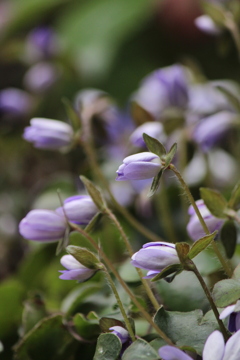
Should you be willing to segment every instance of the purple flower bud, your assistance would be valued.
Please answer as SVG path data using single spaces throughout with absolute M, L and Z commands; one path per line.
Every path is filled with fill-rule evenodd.
M 58 271 L 62 273 L 63 274 L 59 276 L 60 279 L 65 280 L 76 280 L 80 282 L 83 282 L 87 280 L 93 276 L 96 272 L 96 270 L 91 269 L 87 268 L 79 262 L 71 255 L 65 255 L 61 258 L 60 262 L 67 270 Z
M 125 158 L 117 171 L 118 176 L 117 176 L 116 180 L 120 181 L 127 180 L 142 180 L 152 178 L 157 175 L 161 168 L 161 163 L 160 159 L 157 155 L 150 152 L 143 152 L 137 154 L 131 155 Z
M 30 126 L 25 128 L 24 131 L 23 138 L 28 141 L 33 143 L 36 148 L 46 149 L 53 150 L 60 149 L 64 147 L 68 146 L 72 143 L 73 137 L 73 131 L 71 126 L 61 121 L 42 118 L 33 118 L 30 122 Z
M 123 345 L 130 337 L 129 338 L 129 334 L 128 331 L 124 328 L 120 326 L 114 326 L 108 329 L 111 330 L 113 334 L 117 335 L 121 341 Z
M 52 65 L 51 63 L 43 62 L 39 62 L 31 67 L 27 72 L 24 77 L 24 84 L 27 89 L 35 93 L 42 93 L 47 90 L 55 83 L 59 76 L 59 71 L 56 66 Z
M 218 26 L 216 24 L 208 15 L 201 15 L 194 20 L 194 22 L 197 27 L 197 28 L 206 33 L 212 35 L 219 35 L 222 31 L 222 29 Z
M 67 198 L 64 202 L 64 212 L 62 207 L 59 208 L 55 211 L 62 216 L 66 216 L 70 222 L 71 222 L 82 225 L 87 225 L 96 214 L 98 211 L 98 209 L 93 201 L 90 196 L 86 195 L 78 195 Z
M 210 232 L 211 233 L 215 231 L 215 230 L 219 230 L 224 222 L 224 219 L 217 218 L 210 213 L 210 212 L 204 203 L 204 201 L 200 199 L 200 200 L 196 201 L 196 204 L 208 228 Z M 189 222 L 187 226 L 187 231 L 190 238 L 194 241 L 195 241 L 202 237 L 206 235 L 204 230 L 192 206 L 190 206 L 188 212 L 190 216 L 190 218 Z
M 32 108 L 33 102 L 33 100 L 31 96 L 26 92 L 22 90 L 15 88 L 8 88 L 1 91 L 0 92 L 0 111 L 1 113 L 15 117 L 23 117 L 28 115 Z
M 133 96 L 133 101 L 137 102 L 140 106 L 147 110 L 155 119 L 159 118 L 164 110 L 169 107 L 176 107 L 185 109 L 187 105 L 188 101 L 188 83 L 187 74 L 183 66 L 177 65 L 173 65 L 153 72 L 142 81 L 140 88 Z
M 51 28 L 45 27 L 37 27 L 32 30 L 27 37 L 26 48 L 27 57 L 32 61 L 37 61 L 51 57 L 57 54 L 58 50 L 59 50 L 59 46 L 57 37 L 55 33 Z
M 237 303 L 229 306 L 225 308 L 222 312 L 219 317 L 221 320 L 229 316 L 228 326 L 228 330 L 231 332 L 235 332 L 239 330 L 240 330 L 240 312 L 236 310 L 239 308 L 239 302 L 240 304 L 239 300 Z
M 19 232 L 25 239 L 43 242 L 48 242 L 57 241 L 63 238 L 66 230 L 67 225 L 64 217 L 59 215 L 55 212 L 50 210 L 45 210 L 37 209 L 29 212 L 25 218 L 20 222 L 19 227 Z
M 163 125 L 159 122 L 146 122 L 135 130 L 130 137 L 130 140 L 133 145 L 140 147 L 145 147 L 146 149 L 146 145 L 143 139 L 143 133 L 145 133 L 150 136 L 157 139 L 163 144 L 166 140 L 166 135 L 164 131 Z
M 204 360 L 239 360 L 240 348 L 240 331 L 237 332 L 229 338 L 225 346 L 223 335 L 220 331 L 217 330 L 210 334 L 206 341 L 203 351 L 202 358 Z M 181 350 L 175 347 L 166 345 L 166 346 L 161 347 L 158 351 L 159 354 L 162 360 L 192 360 L 191 357 Z
M 166 267 L 170 265 L 179 263 L 179 259 L 174 244 L 163 242 L 152 242 L 144 244 L 141 249 L 132 256 L 131 264 L 136 267 L 144 269 L 149 270 L 145 278 L 152 278 L 160 272 Z
M 236 114 L 226 111 L 221 111 L 217 113 L 201 120 L 196 126 L 193 133 L 193 138 L 201 147 L 204 152 L 206 152 L 214 146 L 217 142 L 223 138 L 227 131 L 232 127 L 235 122 L 236 118 Z

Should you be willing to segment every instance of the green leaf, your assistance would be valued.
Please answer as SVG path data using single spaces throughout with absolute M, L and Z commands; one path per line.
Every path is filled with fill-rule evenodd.
M 188 256 L 191 260 L 192 259 L 200 253 L 209 246 L 212 241 L 213 241 L 217 234 L 217 231 L 216 231 L 213 233 L 208 235 L 201 238 L 195 242 L 194 243 L 190 249 L 189 254 L 188 252 Z
M 154 121 L 154 117 L 137 103 L 136 102 L 132 102 L 131 105 L 131 113 L 132 117 L 137 125 L 138 127 L 146 122 L 150 122 Z
M 42 298 L 40 294 L 36 293 L 35 293 L 24 303 L 24 307 L 22 319 L 23 329 L 23 334 L 25 334 L 30 330 L 42 319 L 48 315 Z
M 16 353 L 16 358 L 19 360 L 42 360 L 44 355 L 44 360 L 63 360 L 67 358 L 69 353 L 70 347 L 75 341 L 63 324 L 63 319 L 62 315 L 57 314 L 44 319 L 40 322 L 30 331 L 23 338 L 18 344 L 13 347 Z
M 233 256 L 236 248 L 237 240 L 237 230 L 233 220 L 226 220 L 221 229 L 221 241 L 225 249 L 226 254 L 229 259 L 231 259 Z
M 119 320 L 113 318 L 103 317 L 102 317 L 99 322 L 100 327 L 102 332 L 108 332 L 110 327 L 117 326 L 125 327 L 123 322 Z
M 224 10 L 219 4 L 213 4 L 206 1 L 202 3 L 202 4 L 204 11 L 208 16 L 210 16 L 213 21 L 219 26 L 223 26 L 225 21 L 225 17 Z
M 186 259 L 187 259 L 190 248 L 189 244 L 182 242 L 180 243 L 176 243 L 176 249 L 179 259 L 182 264 L 184 264 Z
M 89 320 L 82 314 L 79 313 L 74 316 L 73 321 L 74 324 L 77 332 L 83 339 L 92 340 L 97 338 L 101 332 L 98 320 Z
M 66 248 L 67 252 L 73 256 L 74 256 L 75 259 L 81 263 L 81 264 L 90 269 L 101 269 L 102 267 L 102 265 L 96 255 L 91 252 L 85 248 L 78 247 L 78 246 L 71 245 Z
M 240 282 L 236 280 L 232 279 L 226 279 L 228 280 L 223 280 L 216 283 L 213 289 L 212 295 L 215 302 L 218 307 L 224 307 L 229 305 L 237 301 L 240 297 Z
M 106 207 L 106 203 L 101 193 L 93 183 L 84 176 L 80 176 L 81 181 L 83 182 L 89 194 L 96 205 L 99 209 L 100 211 L 105 209 Z
M 231 195 L 230 199 L 228 203 L 228 207 L 235 210 L 239 210 L 238 209 L 240 205 L 240 181 L 234 188 Z
M 106 334 L 101 334 L 98 339 L 95 354 L 93 360 L 117 360 L 121 350 L 122 346 L 122 344 L 119 338 L 115 334 L 109 333 L 104 333 Z
M 211 213 L 215 216 L 219 218 L 226 218 L 226 216 L 224 212 L 227 207 L 227 202 L 226 200 L 218 191 L 207 188 L 200 188 L 201 197 L 204 201 L 205 204 Z
M 177 143 L 174 143 L 171 148 L 169 152 L 166 154 L 165 159 L 165 168 L 167 168 L 170 164 L 172 161 L 173 157 L 174 157 L 177 150 Z
M 162 175 L 164 171 L 164 168 L 161 168 L 161 170 L 159 172 L 153 179 L 150 190 L 147 196 L 149 197 L 153 196 L 155 192 L 156 192 L 160 184 L 160 180 Z
M 91 233 L 98 225 L 103 215 L 101 212 L 98 212 L 91 220 L 85 228 L 84 231 L 88 233 Z
M 157 275 L 150 280 L 153 282 L 154 282 L 161 279 L 165 278 L 170 275 L 174 273 L 178 274 L 183 270 L 183 266 L 180 264 L 174 264 L 166 267 Z
M 238 97 L 236 92 L 232 91 L 231 90 L 231 86 L 230 89 L 223 83 L 225 82 L 218 82 L 217 85 L 215 85 L 218 90 L 223 93 L 230 103 L 231 104 L 234 106 L 238 113 L 240 110 L 240 104 L 239 97 Z M 238 90 L 237 88 L 238 92 L 239 92 L 239 87 Z M 235 85 L 234 83 L 233 87 Z
M 166 155 L 166 150 L 164 146 L 156 139 L 150 136 L 145 133 L 143 133 L 143 138 L 147 147 L 149 151 L 157 155 L 160 159 Z
M 62 101 L 64 105 L 66 113 L 68 117 L 68 118 L 71 122 L 71 124 L 73 128 L 75 131 L 79 130 L 81 126 L 81 122 L 80 118 L 75 110 L 72 106 L 72 104 L 67 98 L 63 98 Z
M 218 329 L 218 325 L 215 319 L 206 320 L 201 310 L 196 310 L 189 312 L 165 311 L 164 308 L 160 308 L 156 314 L 154 318 L 155 323 L 159 326 L 164 333 L 179 347 L 188 345 L 196 350 L 198 354 L 201 354 L 203 348 L 207 337 L 215 330 Z
M 58 243 L 56 251 L 56 256 L 57 256 L 64 250 L 65 250 L 69 243 L 69 236 L 70 230 L 69 226 L 67 226 L 64 236 Z
M 232 278 L 236 280 L 239 280 L 240 282 L 240 263 L 235 269 L 233 273 L 233 274 Z
M 122 360 L 134 360 L 156 360 L 160 357 L 159 356 L 157 352 L 149 343 L 142 339 L 138 339 L 130 345 L 125 351 L 123 355 Z

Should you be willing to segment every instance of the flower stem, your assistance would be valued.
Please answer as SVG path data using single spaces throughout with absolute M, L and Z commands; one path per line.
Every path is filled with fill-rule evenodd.
M 99 101 L 98 110 L 96 106 L 92 108 L 90 107 L 82 112 L 81 116 L 82 122 L 82 135 L 79 139 L 79 143 L 83 148 L 86 154 L 91 168 L 96 179 L 98 179 L 106 190 L 110 197 L 111 201 L 114 206 L 135 229 L 141 233 L 147 238 L 152 241 L 163 241 L 165 240 L 158 236 L 141 224 L 130 212 L 118 203 L 111 191 L 109 184 L 102 171 L 98 164 L 96 153 L 94 146 L 92 137 L 91 124 L 91 120 L 95 112 L 100 113 L 104 110 L 105 104 L 100 102 Z
M 183 188 L 186 195 L 188 199 L 192 205 L 204 230 L 206 234 L 210 234 L 210 232 L 198 208 L 196 204 L 188 186 L 185 182 L 183 178 L 177 168 L 172 164 L 169 164 L 169 169 L 173 171 L 178 179 Z M 216 244 L 213 239 L 211 243 L 213 248 L 227 275 L 230 277 L 232 276 L 232 271 L 231 269 L 223 257 Z
M 71 228 L 83 235 L 86 239 L 87 238 L 92 245 L 98 252 L 104 261 L 107 266 L 112 272 L 131 299 L 133 303 L 134 303 L 145 318 L 151 325 L 165 342 L 174 347 L 174 343 L 167 336 L 154 322 L 151 317 L 145 310 L 141 304 L 138 301 L 135 296 L 121 277 L 111 262 L 105 254 L 101 249 L 90 236 L 88 233 L 87 233 L 82 229 L 76 225 L 72 223 L 70 223 Z
M 238 26 L 234 20 L 233 14 L 229 11 L 230 12 L 225 12 L 225 25 L 226 27 L 229 31 L 230 32 L 235 43 L 235 44 L 238 54 L 240 60 L 240 35 L 239 31 Z
M 123 305 L 117 290 L 115 285 L 110 275 L 105 266 L 104 267 L 104 273 L 109 283 L 117 301 L 118 305 L 126 325 L 128 331 L 131 338 L 133 342 L 136 340 L 132 327 L 130 323 Z
M 220 315 L 216 306 L 214 302 L 210 292 L 205 282 L 194 263 L 191 260 L 191 269 L 194 273 L 198 279 L 207 297 L 212 309 L 217 321 L 226 342 L 228 340 L 229 336 L 225 327 L 222 321 L 222 320 L 219 319 L 219 315 Z
M 112 220 L 119 231 L 122 237 L 129 254 L 131 257 L 133 254 L 133 250 L 131 245 L 121 225 L 116 217 L 111 211 L 108 207 L 105 211 L 105 212 L 110 219 Z M 156 310 L 158 310 L 160 305 L 159 304 L 154 295 L 148 281 L 145 279 L 143 279 L 143 274 L 141 270 L 142 269 L 136 268 L 137 271 L 143 285 L 147 294 L 155 309 Z

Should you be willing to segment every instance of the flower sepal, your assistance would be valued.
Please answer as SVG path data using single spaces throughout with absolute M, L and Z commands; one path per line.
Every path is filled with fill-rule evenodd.
M 84 266 L 89 269 L 95 270 L 99 270 L 103 268 L 103 266 L 99 260 L 96 256 L 96 255 L 91 252 L 85 248 L 80 247 L 72 245 L 71 245 L 66 248 L 67 252 L 71 255 L 79 262 Z
M 170 265 L 164 268 L 161 272 L 151 279 L 152 283 L 153 282 L 157 281 L 161 279 L 165 279 L 169 283 L 173 281 L 176 275 L 180 274 L 184 269 L 182 265 L 180 264 L 172 264 L 174 265 Z

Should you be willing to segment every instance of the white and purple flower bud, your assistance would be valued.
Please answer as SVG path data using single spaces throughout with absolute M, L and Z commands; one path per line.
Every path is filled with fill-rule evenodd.
M 240 348 L 240 331 L 238 331 L 228 339 L 225 345 L 223 336 L 220 331 L 216 330 L 210 334 L 205 343 L 202 356 L 202 360 L 239 360 Z M 162 360 L 192 360 L 192 357 L 191 357 L 181 350 L 173 346 L 165 345 L 158 350 L 159 355 Z
M 25 128 L 24 131 L 23 138 L 28 141 L 33 143 L 36 148 L 55 150 L 70 146 L 73 140 L 73 132 L 72 127 L 68 124 L 61 121 L 49 119 L 41 118 L 33 118 L 30 122 L 30 126 Z
M 220 111 L 220 112 L 202 119 L 198 122 L 193 132 L 193 139 L 200 145 L 202 150 L 206 152 L 214 146 L 217 142 L 223 138 L 226 133 L 234 124 L 236 120 L 236 114 L 226 111 Z
M 130 137 L 130 142 L 134 145 L 140 147 L 145 147 L 146 149 L 146 145 L 143 139 L 143 133 L 145 133 L 150 136 L 157 139 L 158 140 L 162 143 L 166 143 L 166 135 L 164 131 L 163 125 L 159 122 L 146 122 L 140 126 L 136 129 L 135 130 Z
M 62 273 L 59 277 L 60 279 L 65 280 L 76 280 L 80 282 L 83 282 L 91 278 L 96 272 L 96 270 L 91 269 L 87 268 L 78 261 L 71 255 L 65 255 L 61 258 L 60 263 L 68 270 L 64 270 L 58 271 Z
M 66 216 L 69 221 L 80 225 L 87 225 L 91 220 L 97 213 L 98 212 L 98 208 L 97 207 L 89 195 L 78 195 L 67 198 L 64 202 L 64 206 L 63 204 L 64 209 L 61 207 L 56 210 L 56 212 L 62 216 Z
M 240 302 L 238 301 L 237 303 L 226 307 L 221 313 L 219 317 L 221 320 L 229 316 L 228 325 L 228 330 L 231 332 L 235 332 L 239 330 L 240 330 L 240 318 L 239 305 Z
M 2 113 L 5 115 L 13 117 L 23 117 L 28 115 L 32 109 L 33 105 L 33 100 L 31 96 L 26 92 L 22 90 L 15 88 L 8 88 L 0 91 L 0 113 Z
M 27 89 L 32 92 L 39 94 L 43 93 L 54 85 L 58 78 L 60 73 L 58 68 L 54 65 L 50 63 L 46 62 L 39 62 L 31 67 L 26 73 L 24 77 L 24 84 Z
M 188 101 L 188 82 L 187 73 L 183 66 L 179 65 L 174 65 L 161 69 L 157 70 L 152 73 L 143 80 L 138 91 L 134 95 L 132 100 L 138 103 L 141 107 L 145 109 L 157 120 L 161 115 L 164 110 L 169 107 L 175 107 L 185 109 L 187 105 Z
M 201 15 L 194 20 L 194 22 L 197 28 L 205 33 L 209 34 L 210 35 L 217 35 L 221 34 L 222 30 L 219 26 L 217 26 L 215 22 L 212 19 L 212 18 L 207 15 Z
M 59 215 L 55 211 L 40 209 L 36 209 L 31 211 L 30 211 L 24 219 L 22 219 L 19 225 L 19 231 L 21 235 L 25 238 L 29 240 L 44 242 L 50 242 L 57 241 L 63 238 L 67 227 L 66 223 L 65 218 Z
M 142 180 L 152 178 L 156 176 L 159 172 L 162 166 L 160 158 L 157 155 L 150 152 L 143 152 L 137 154 L 131 155 L 127 157 L 123 160 L 123 164 L 118 168 L 117 172 L 117 176 L 116 180 L 120 181 L 129 180 Z
M 210 212 L 201 198 L 200 200 L 196 201 L 196 204 L 208 228 L 210 232 L 211 233 L 215 231 L 220 229 L 224 222 L 224 219 L 217 218 L 213 215 Z M 194 241 L 195 241 L 202 237 L 206 235 L 204 230 L 192 205 L 189 208 L 188 212 L 190 216 L 190 219 L 187 226 L 187 231 L 190 238 Z
M 120 326 L 114 326 L 108 329 L 111 330 L 112 333 L 118 336 L 122 344 L 123 344 L 130 339 L 130 337 L 128 331 L 124 328 Z
M 145 278 L 151 278 L 159 273 L 166 267 L 170 265 L 177 264 L 180 262 L 174 244 L 170 243 L 162 242 L 151 242 L 145 244 L 140 250 L 133 255 L 131 263 L 133 266 L 147 270 L 149 270 Z

